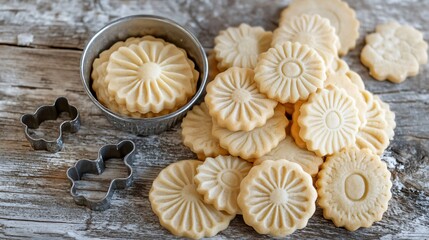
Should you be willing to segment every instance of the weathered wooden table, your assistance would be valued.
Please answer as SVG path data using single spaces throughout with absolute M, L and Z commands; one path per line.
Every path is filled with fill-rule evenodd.
M 155 14 L 172 18 L 193 31 L 208 50 L 213 46 L 213 39 L 219 30 L 244 22 L 254 25 L 260 25 L 270 30 L 275 29 L 280 10 L 287 5 L 287 1 L 246 0 L 230 1 L 192 1 L 78 0 L 74 1 L 26 0 L 0 0 L 0 238 L 128 238 L 172 238 L 173 236 L 159 225 L 158 220 L 150 208 L 148 193 L 153 180 L 162 168 L 174 161 L 196 157 L 191 151 L 181 144 L 180 126 L 157 136 L 139 137 L 114 129 L 84 93 L 79 77 L 79 59 L 85 43 L 92 34 L 108 22 L 118 17 L 134 14 Z M 424 32 L 426 39 L 429 39 L 429 0 L 347 0 L 355 10 L 361 23 L 359 42 L 357 48 L 345 57 L 353 70 L 361 74 L 368 89 L 390 104 L 397 117 L 396 137 L 383 157 L 392 173 L 393 197 L 382 221 L 367 229 L 361 229 L 352 233 L 337 227 L 322 217 L 322 211 L 318 209 L 306 228 L 293 234 L 294 238 L 353 238 L 416 239 L 429 238 L 429 94 L 428 65 L 423 66 L 420 75 L 398 85 L 373 80 L 358 59 L 366 34 L 373 31 L 376 25 L 391 19 L 410 24 Z M 123 139 L 131 139 L 137 143 L 138 154 L 135 164 L 136 175 L 134 184 L 130 189 L 118 191 L 114 196 L 111 208 L 103 212 L 97 212 L 75 205 L 69 193 L 69 183 L 64 172 L 79 159 L 96 159 L 99 146 L 109 143 L 116 143 Z M 23 113 L 32 113 L 39 105 L 52 103 L 59 96 L 66 96 L 81 112 L 83 126 L 77 134 L 65 134 L 65 148 L 55 155 L 44 151 L 33 151 L 26 140 L 19 119 Z M 219 238 L 267 238 L 258 234 L 238 216 L 227 229 L 219 234 Z M 57 122 L 43 125 L 38 133 L 55 138 Z M 113 164 L 112 170 L 121 168 Z M 118 173 L 108 172 L 110 177 Z

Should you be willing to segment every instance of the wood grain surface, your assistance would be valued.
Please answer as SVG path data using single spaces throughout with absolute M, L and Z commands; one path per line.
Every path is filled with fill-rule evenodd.
M 154 1 L 120 0 L 78 0 L 74 1 L 26 0 L 0 0 L 0 239 L 49 238 L 70 239 L 105 238 L 148 239 L 172 239 L 172 235 L 160 226 L 157 218 L 150 208 L 148 193 L 153 180 L 162 168 L 177 160 L 195 158 L 194 154 L 181 143 L 180 126 L 156 136 L 140 137 L 114 129 L 85 94 L 79 78 L 79 61 L 84 44 L 94 32 L 115 18 L 135 14 L 154 14 L 169 17 L 192 30 L 208 50 L 213 47 L 213 39 L 221 29 L 244 22 L 273 30 L 276 26 L 280 11 L 289 1 L 244 0 Z M 376 24 L 392 20 L 411 25 L 422 31 L 427 41 L 429 37 L 429 1 L 407 0 L 348 0 L 349 5 L 355 9 L 361 24 L 358 46 L 345 57 L 351 68 L 362 76 L 368 90 L 378 95 L 389 104 L 396 115 L 397 126 L 394 139 L 383 157 L 392 173 L 393 197 L 382 221 L 375 224 L 370 228 L 349 232 L 344 229 L 335 227 L 332 222 L 323 218 L 321 208 L 317 210 L 306 228 L 296 231 L 290 238 L 347 239 L 429 239 L 429 94 L 428 65 L 422 66 L 420 74 L 400 84 L 375 81 L 368 74 L 368 70 L 359 62 L 359 55 L 364 43 L 364 35 L 374 31 Z M 136 143 L 138 152 L 135 162 L 135 182 L 131 188 L 117 191 L 113 198 L 111 208 L 103 212 L 97 212 L 75 205 L 69 193 L 70 184 L 65 175 L 65 170 L 80 159 L 95 159 L 99 148 L 105 144 L 116 143 L 124 139 L 131 139 Z M 23 113 L 32 113 L 39 105 L 52 104 L 58 96 L 65 96 L 81 111 L 82 127 L 77 134 L 65 133 L 65 147 L 61 152 L 53 154 L 43 151 L 33 151 L 26 140 L 19 119 Z M 255 232 L 252 228 L 245 225 L 241 216 L 237 216 L 231 223 L 230 227 L 216 236 L 223 239 L 238 238 L 248 239 L 269 238 Z M 54 124 L 44 126 L 37 134 L 54 137 L 58 134 Z

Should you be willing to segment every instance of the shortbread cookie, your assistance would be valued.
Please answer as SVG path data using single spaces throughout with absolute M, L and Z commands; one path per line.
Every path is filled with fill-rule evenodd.
M 300 127 L 298 123 L 298 119 L 300 114 L 300 110 L 301 106 L 306 102 L 304 101 L 299 101 L 294 105 L 295 109 L 294 112 L 292 115 L 291 131 L 291 135 L 293 138 L 295 142 L 298 147 L 306 149 L 307 148 L 306 144 L 299 135 L 300 129 Z
M 197 168 L 197 173 L 194 179 L 197 185 L 197 191 L 204 196 L 204 202 L 213 205 L 217 210 L 225 211 L 230 214 L 237 214 L 241 212 L 238 206 L 237 199 L 240 189 L 240 184 L 242 180 L 249 172 L 253 165 L 250 163 L 237 157 L 227 156 L 219 156 L 215 158 L 207 158 L 202 165 Z
M 346 79 L 350 82 L 356 85 L 356 88 L 357 86 L 359 90 L 365 90 L 365 86 L 363 81 L 361 77 L 355 72 L 351 70 L 350 69 L 348 65 L 344 60 L 337 58 L 332 63 L 330 67 L 329 69 L 328 67 L 327 74 L 328 78 L 330 77 L 328 76 L 336 75 L 337 78 L 344 78 Z
M 283 237 L 292 233 L 296 230 L 304 228 L 308 221 L 315 211 L 315 202 L 317 197 L 317 193 L 313 186 L 311 176 L 303 171 L 299 165 L 286 160 L 272 161 L 268 160 L 259 165 L 253 167 L 241 183 L 240 188 L 240 193 L 237 200 L 242 211 L 243 217 L 246 224 L 253 227 L 259 234 L 268 234 L 277 237 Z
M 266 124 L 261 127 L 256 128 L 250 131 L 236 131 L 236 132 L 220 127 L 214 120 L 212 135 L 219 139 L 220 146 L 228 150 L 229 153 L 234 156 L 238 156 L 251 162 L 256 158 L 260 157 L 266 154 L 278 145 L 278 143 L 286 137 L 286 131 L 285 129 L 288 124 L 288 120 L 285 115 L 285 111 L 283 105 L 278 105 L 275 110 L 274 116 L 267 121 Z
M 362 79 L 359 74 L 351 70 L 346 73 L 347 78 L 359 88 L 359 90 L 365 90 L 365 85 Z
M 307 99 L 310 94 L 320 88 L 323 88 L 323 83 L 326 78 L 324 61 L 317 52 L 308 46 L 297 42 L 293 43 L 289 42 L 285 42 L 270 49 L 260 57 L 255 69 L 255 82 L 257 83 L 259 90 L 270 98 L 278 101 L 281 103 L 285 103 L 289 102 L 294 103 L 298 101 Z
M 363 94 L 367 103 L 367 107 L 366 118 L 367 120 L 365 125 L 362 125 L 356 137 L 356 146 L 361 149 L 366 148 L 370 149 L 375 154 L 381 155 L 388 146 L 390 142 L 388 133 L 390 128 L 386 121 L 386 117 L 385 112 L 380 105 L 378 101 L 375 101 L 373 95 L 369 91 L 364 91 Z
M 254 165 L 258 165 L 267 160 L 278 160 L 285 159 L 292 162 L 298 163 L 302 167 L 304 171 L 311 175 L 314 178 L 317 174 L 320 166 L 323 162 L 323 158 L 318 156 L 314 153 L 302 148 L 298 147 L 290 136 L 288 136 L 280 142 L 278 146 L 265 155 L 257 159 L 254 163 Z
M 318 204 L 323 210 L 323 214 L 326 219 L 331 219 L 337 227 L 344 227 L 350 231 L 354 231 L 361 227 L 369 227 L 376 221 L 381 221 L 383 213 L 388 209 L 388 202 L 392 196 L 390 190 L 392 186 L 390 179 L 391 175 L 387 168 L 386 164 L 380 160 L 379 156 L 373 154 L 368 149 L 360 150 L 354 148 L 350 148 L 328 157 L 323 165 L 321 170 L 318 175 L 318 179 L 316 183 L 318 194 Z
M 379 80 L 388 80 L 395 83 L 399 83 L 403 81 L 409 76 L 416 76 L 419 71 L 419 65 L 427 63 L 428 59 L 427 51 L 428 49 L 428 44 L 424 41 L 422 33 L 410 26 L 401 25 L 395 22 L 390 22 L 390 23 L 378 25 L 375 33 L 366 36 L 366 44 L 361 53 L 361 62 L 370 69 L 370 75 Z
M 220 73 L 220 70 L 218 68 L 218 62 L 216 59 L 215 53 L 212 49 L 208 54 L 208 58 L 207 56 L 208 61 L 208 65 L 209 69 L 208 74 L 208 82 L 210 82 L 214 80 L 216 76 Z
M 188 147 L 195 153 L 196 153 L 199 159 L 203 160 L 207 157 L 215 157 L 219 155 L 226 155 L 228 152 L 224 149 L 220 147 L 219 142 L 216 138 L 212 136 L 212 118 L 209 114 L 208 109 L 204 102 L 199 105 L 195 105 L 191 111 L 188 111 L 186 117 L 184 117 L 181 125 L 182 129 L 182 137 L 184 145 Z
M 335 74 L 337 75 L 342 74 L 346 74 L 350 69 L 347 63 L 343 60 L 337 57 L 337 58 L 334 59 L 331 64 L 327 69 L 327 76 Z
M 389 138 L 389 140 L 393 140 L 394 136 L 394 130 L 396 127 L 395 117 L 395 113 L 392 111 L 391 110 L 389 104 L 386 103 L 381 100 L 378 96 L 374 95 L 374 100 L 378 102 L 380 106 L 385 112 L 385 120 L 386 120 L 388 127 L 387 125 L 386 131 Z
M 272 38 L 272 32 L 266 31 L 260 27 L 252 27 L 246 24 L 242 24 L 238 27 L 232 27 L 220 32 L 218 36 L 215 39 L 215 45 L 214 50 L 216 54 L 216 58 L 219 62 L 218 66 L 219 70 L 224 71 L 229 68 L 233 67 L 248 68 L 254 68 L 256 64 L 258 56 L 269 49 Z
M 263 126 L 269 118 L 273 116 L 275 107 L 277 102 L 266 97 L 265 94 L 260 93 L 254 80 L 254 73 L 252 69 L 238 68 L 235 67 L 217 75 L 216 79 L 207 85 L 207 94 L 205 100 L 209 110 L 210 115 L 214 118 L 219 126 L 224 127 L 232 131 L 249 131 L 257 127 Z
M 203 162 L 195 160 L 183 160 L 174 163 L 162 170 L 154 181 L 151 189 L 149 193 L 149 198 L 152 209 L 158 217 L 161 225 L 170 231 L 174 235 L 197 239 L 214 236 L 219 232 L 227 228 L 230 222 L 235 216 L 222 211 L 218 211 L 214 206 L 207 204 L 203 201 L 203 196 L 197 192 L 197 186 L 194 181 L 194 177 L 197 173 L 197 169 Z
M 354 10 L 350 8 L 346 2 L 339 0 L 293 0 L 286 9 L 282 11 L 279 23 L 280 26 L 290 18 L 304 14 L 317 14 L 325 18 L 329 19 L 330 24 L 335 28 L 336 33 L 339 38 L 341 47 L 339 49 L 339 55 L 346 55 L 348 51 L 354 49 L 356 45 L 356 42 L 359 36 L 359 26 L 360 24 L 357 18 Z
M 335 29 L 330 24 L 328 19 L 323 18 L 318 15 L 300 15 L 302 16 L 289 18 L 274 32 L 273 37 L 272 46 L 283 43 L 288 41 L 293 42 L 299 42 L 302 44 L 306 44 L 317 51 L 322 58 L 324 59 L 326 67 L 329 67 L 332 62 L 338 55 L 338 49 L 340 46 L 339 40 L 335 33 Z
M 300 115 L 298 119 L 298 123 L 300 127 L 300 136 L 306 143 L 309 150 L 314 151 L 317 155 L 322 156 L 335 153 L 355 143 L 360 124 L 358 114 L 358 110 L 355 105 L 354 101 L 344 90 L 336 88 L 332 88 L 319 91 L 311 95 L 307 103 L 303 104 L 300 110 Z

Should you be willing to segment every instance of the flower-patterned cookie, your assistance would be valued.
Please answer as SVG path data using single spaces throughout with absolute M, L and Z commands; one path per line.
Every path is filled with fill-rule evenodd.
M 268 234 L 277 237 L 284 237 L 294 232 L 295 230 L 305 228 L 309 219 L 315 213 L 315 202 L 317 197 L 317 193 L 313 186 L 311 176 L 304 171 L 298 164 L 285 160 L 272 161 L 268 160 L 259 165 L 254 166 L 243 180 L 240 187 L 240 193 L 238 197 L 238 202 L 241 209 L 245 223 L 251 226 L 260 234 Z
M 395 114 L 390 108 L 389 104 L 386 103 L 382 101 L 379 97 L 375 95 L 374 98 L 374 100 L 378 102 L 380 106 L 385 112 L 385 119 L 387 123 L 388 127 L 386 129 L 387 134 L 389 138 L 389 140 L 393 140 L 394 136 L 394 130 L 396 127 Z
M 368 91 L 362 91 L 363 95 L 365 98 L 367 105 L 366 119 L 366 123 L 362 125 L 356 137 L 356 146 L 361 149 L 366 148 L 370 149 L 375 154 L 381 155 L 388 146 L 390 142 L 388 133 L 390 128 L 387 123 L 386 118 L 386 114 L 380 105 L 380 103 L 374 99 L 373 95 Z
M 214 50 L 216 54 L 216 58 L 219 62 L 218 66 L 219 70 L 224 71 L 229 68 L 233 67 L 248 68 L 254 68 L 256 64 L 259 55 L 269 49 L 272 38 L 272 33 L 260 27 L 252 27 L 246 24 L 242 24 L 238 27 L 231 27 L 219 33 L 219 34 L 215 39 L 215 45 Z
M 306 44 L 318 52 L 325 62 L 325 66 L 328 68 L 332 62 L 338 55 L 338 49 L 340 45 L 339 39 L 335 33 L 335 29 L 331 26 L 328 19 L 320 17 L 319 15 L 303 15 L 287 19 L 279 28 L 274 31 L 271 47 L 288 41 L 293 42 L 299 42 L 302 44 Z
M 253 162 L 255 158 L 261 157 L 266 154 L 278 145 L 280 141 L 286 137 L 286 127 L 288 124 L 288 120 L 285 115 L 285 110 L 282 105 L 278 105 L 275 110 L 274 116 L 267 121 L 266 124 L 261 127 L 256 128 L 250 131 L 231 131 L 226 128 L 220 127 L 214 120 L 212 135 L 219 139 L 220 146 L 228 150 L 231 155 L 240 157 L 249 161 Z
M 267 160 L 278 160 L 285 159 L 292 162 L 298 163 L 302 167 L 304 171 L 311 175 L 313 177 L 317 175 L 320 166 L 323 162 L 323 158 L 318 156 L 314 153 L 302 148 L 298 147 L 290 136 L 288 136 L 280 142 L 278 146 L 265 155 L 257 159 L 254 163 L 255 166 L 258 165 Z
M 106 81 L 108 82 L 108 89 L 110 96 L 114 97 L 115 101 L 119 104 L 125 105 L 128 111 L 144 113 L 152 112 L 157 113 L 166 109 L 172 109 L 177 106 L 177 102 L 184 102 L 196 92 L 193 71 L 187 61 L 187 56 L 173 44 L 164 44 L 160 42 L 152 41 L 143 41 L 138 44 L 133 44 L 127 47 L 121 47 L 111 55 L 107 69 Z
M 199 105 L 195 105 L 192 110 L 187 112 L 187 115 L 184 117 L 181 125 L 182 129 L 182 137 L 184 145 L 188 147 L 195 153 L 196 153 L 199 159 L 203 160 L 207 157 L 215 157 L 219 155 L 224 155 L 228 153 L 226 150 L 220 147 L 219 142 L 216 138 L 212 136 L 212 118 L 209 114 L 208 109 L 204 102 Z
M 203 196 L 198 193 L 196 184 L 193 179 L 197 173 L 197 169 L 203 162 L 195 160 L 183 160 L 174 163 L 162 170 L 154 181 L 151 189 L 149 193 L 149 198 L 152 209 L 158 217 L 161 225 L 170 231 L 174 235 L 197 239 L 214 236 L 219 232 L 227 228 L 230 222 L 235 216 L 222 211 L 217 210 L 213 205 L 207 204 L 203 201 Z
M 360 124 L 358 115 L 358 111 L 352 98 L 348 96 L 344 90 L 333 87 L 331 88 L 322 90 L 312 94 L 309 99 L 300 109 L 300 115 L 298 119 L 298 123 L 300 127 L 300 136 L 306 143 L 308 149 L 315 152 L 318 156 L 323 156 L 337 152 L 355 143 Z
M 376 221 L 380 221 L 384 212 L 387 210 L 391 194 L 390 190 L 392 186 L 390 179 L 391 175 L 387 168 L 386 164 L 380 160 L 380 157 L 372 153 L 368 149 L 360 150 L 354 148 L 350 148 L 328 157 L 323 165 L 321 170 L 318 175 L 318 179 L 316 183 L 318 194 L 318 204 L 323 210 L 323 214 L 326 219 L 331 219 L 337 227 L 345 227 L 347 230 L 354 231 L 361 227 L 370 227 Z
M 308 46 L 297 42 L 284 42 L 286 43 L 276 45 L 265 53 L 261 55 L 255 68 L 255 82 L 257 83 L 259 90 L 270 98 L 283 103 L 289 102 L 294 103 L 298 101 L 307 99 L 310 94 L 320 88 L 323 88 L 323 83 L 326 78 L 324 61 L 317 52 Z
M 356 45 L 356 42 L 359 36 L 359 26 L 360 24 L 357 18 L 354 10 L 350 8 L 346 2 L 339 0 L 293 0 L 286 9 L 282 11 L 279 23 L 280 26 L 290 18 L 304 14 L 316 14 L 328 19 L 330 23 L 335 29 L 336 33 L 339 38 L 341 47 L 339 49 L 339 55 L 346 55 L 348 51 L 354 49 Z
M 300 114 L 300 110 L 301 106 L 307 101 L 298 101 L 294 106 L 294 112 L 292 115 L 291 131 L 291 135 L 293 138 L 297 146 L 301 148 L 306 149 L 307 148 L 306 144 L 302 139 L 299 134 L 300 130 L 300 127 L 298 123 L 298 119 Z
M 424 41 L 422 33 L 410 26 L 401 25 L 395 22 L 390 22 L 390 23 L 378 25 L 375 33 L 366 36 L 366 44 L 361 53 L 361 62 L 370 69 L 370 75 L 379 80 L 388 80 L 395 83 L 399 83 L 403 81 L 409 76 L 416 76 L 419 71 L 419 65 L 427 63 L 428 59 L 427 51 L 428 49 L 428 44 Z
M 194 178 L 194 179 L 197 184 L 197 191 L 204 196 L 205 203 L 212 204 L 217 210 L 225 211 L 230 214 L 237 214 L 241 212 L 238 206 L 237 199 L 240 189 L 240 184 L 242 180 L 249 172 L 253 165 L 250 163 L 237 157 L 227 156 L 219 156 L 215 158 L 207 158 L 204 163 L 197 168 L 197 173 Z
M 232 131 L 249 131 L 257 127 L 263 126 L 269 118 L 273 116 L 275 107 L 277 102 L 267 98 L 265 94 L 260 93 L 254 80 L 254 74 L 253 70 L 244 68 L 238 68 L 234 67 L 217 75 L 215 79 L 207 85 L 207 94 L 205 100 L 209 110 L 210 115 L 214 118 L 219 126 L 224 127 Z

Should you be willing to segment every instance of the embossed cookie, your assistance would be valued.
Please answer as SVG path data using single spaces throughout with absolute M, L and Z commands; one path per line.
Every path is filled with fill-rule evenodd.
M 427 63 L 428 59 L 427 51 L 428 49 L 428 44 L 424 41 L 422 33 L 410 26 L 401 25 L 395 22 L 390 22 L 390 23 L 378 25 L 375 33 L 366 36 L 366 44 L 361 53 L 361 62 L 370 69 L 370 75 L 376 79 L 382 81 L 387 79 L 388 80 L 395 83 L 399 83 L 403 81 L 409 76 L 416 76 L 419 71 L 419 65 Z
M 387 123 L 387 126 L 386 131 L 389 138 L 389 140 L 393 140 L 394 136 L 394 130 L 396 127 L 395 117 L 395 113 L 392 111 L 391 110 L 389 104 L 386 103 L 381 100 L 378 96 L 374 95 L 374 100 L 378 102 L 380 106 L 385 112 L 385 119 Z
M 278 105 L 275 110 L 274 116 L 267 121 L 266 124 L 261 127 L 256 128 L 250 131 L 236 131 L 236 132 L 220 127 L 214 120 L 212 134 L 219 139 L 220 146 L 228 150 L 231 155 L 240 157 L 249 161 L 253 162 L 255 158 L 261 157 L 266 154 L 278 145 L 278 143 L 286 137 L 286 127 L 288 124 L 288 120 L 285 115 L 285 111 L 283 105 Z
M 298 123 L 298 119 L 300 115 L 300 110 L 301 106 L 306 102 L 304 101 L 299 101 L 295 104 L 294 108 L 295 108 L 293 115 L 292 113 L 291 133 L 291 135 L 295 142 L 298 147 L 306 149 L 307 148 L 306 144 L 299 135 L 300 129 L 301 129 Z
M 205 100 L 209 110 L 210 115 L 214 118 L 219 126 L 224 127 L 232 131 L 249 131 L 257 127 L 263 126 L 269 118 L 273 116 L 275 107 L 277 102 L 267 98 L 265 94 L 260 93 L 254 80 L 254 73 L 252 69 L 238 68 L 235 67 L 217 75 L 216 79 L 207 85 L 207 94 Z
M 354 10 L 350 8 L 346 2 L 339 0 L 293 0 L 286 9 L 282 11 L 279 23 L 281 27 L 289 18 L 305 14 L 316 14 L 321 16 L 321 17 L 329 19 L 330 24 L 335 28 L 336 33 L 339 38 L 341 47 L 339 49 L 339 55 L 346 55 L 348 51 L 354 49 L 356 45 L 356 42 L 359 36 L 359 26 L 360 24 L 357 18 Z
M 344 227 L 350 231 L 354 231 L 361 227 L 370 227 L 373 223 L 382 219 L 382 215 L 387 209 L 391 194 L 390 190 L 392 186 L 390 179 L 391 175 L 387 168 L 386 164 L 380 160 L 379 156 L 372 153 L 368 149 L 360 150 L 354 148 L 350 148 L 328 157 L 323 165 L 321 170 L 318 175 L 318 179 L 316 183 L 318 194 L 318 204 L 323 210 L 324 218 L 332 220 L 337 227 Z
M 358 132 L 360 125 L 358 114 L 358 110 L 355 105 L 354 101 L 343 89 L 332 88 L 319 91 L 311 95 L 307 103 L 303 104 L 300 110 L 300 114 L 298 121 L 300 128 L 300 136 L 306 143 L 308 149 L 315 152 L 318 156 L 323 156 L 335 153 L 342 149 L 352 145 L 356 140 L 356 135 Z
M 260 27 L 252 27 L 246 24 L 242 24 L 238 27 L 231 27 L 221 32 L 215 39 L 215 45 L 214 50 L 216 54 L 216 58 L 219 62 L 218 66 L 219 70 L 224 71 L 229 68 L 233 67 L 248 68 L 254 68 L 256 64 L 258 56 L 269 49 L 272 38 L 272 33 Z
M 323 88 L 323 83 L 326 78 L 324 61 L 317 52 L 308 46 L 297 42 L 293 43 L 289 42 L 277 45 L 270 49 L 260 57 L 255 68 L 255 82 L 257 83 L 259 90 L 270 98 L 283 103 L 289 102 L 294 103 L 298 101 L 307 99 L 310 94 L 320 88 Z
M 306 44 L 317 51 L 322 58 L 324 59 L 326 67 L 329 67 L 332 62 L 338 55 L 338 49 L 340 45 L 339 39 L 335 33 L 335 29 L 331 26 L 328 19 L 323 18 L 318 15 L 300 15 L 302 16 L 289 18 L 278 28 L 274 31 L 271 46 L 274 46 L 288 41 L 293 42 L 299 42 L 302 44 Z
M 390 128 L 387 123 L 386 118 L 386 114 L 380 105 L 378 101 L 374 100 L 372 93 L 364 90 L 363 94 L 367 103 L 366 122 L 359 130 L 358 134 L 356 136 L 356 146 L 361 149 L 366 148 L 370 149 L 375 154 L 381 155 L 388 146 L 390 142 L 388 133 Z
M 197 173 L 197 169 L 203 162 L 195 160 L 183 160 L 174 163 L 162 170 L 154 181 L 151 189 L 149 193 L 149 198 L 152 209 L 158 217 L 161 225 L 170 231 L 174 235 L 197 239 L 214 236 L 219 232 L 227 228 L 230 222 L 235 216 L 222 211 L 218 211 L 213 205 L 207 204 L 203 201 L 203 196 L 197 192 L 197 186 L 194 181 L 194 177 Z
M 265 161 L 270 160 L 278 160 L 285 159 L 292 162 L 298 163 L 302 167 L 304 171 L 311 175 L 313 177 L 317 175 L 320 166 L 323 162 L 323 158 L 318 156 L 314 153 L 302 148 L 298 147 L 290 136 L 288 136 L 280 142 L 278 146 L 265 155 L 257 159 L 254 163 L 255 166 L 260 164 Z
M 299 165 L 286 160 L 272 161 L 268 160 L 259 165 L 253 167 L 241 183 L 240 188 L 240 193 L 237 200 L 242 211 L 243 217 L 246 224 L 252 226 L 259 234 L 268 234 L 277 237 L 283 237 L 292 233 L 297 229 L 301 229 L 305 227 L 309 219 L 315 213 L 315 203 L 317 196 L 316 190 L 314 189 L 310 175 L 303 171 Z
M 253 165 L 250 163 L 237 157 L 227 156 L 218 156 L 215 158 L 207 158 L 202 165 L 197 168 L 197 173 L 194 179 L 198 186 L 197 191 L 204 196 L 204 201 L 209 204 L 213 204 L 216 209 L 224 211 L 230 214 L 237 214 L 241 212 L 238 206 L 237 199 L 240 189 L 240 184 L 242 180 L 249 172 Z
M 184 145 L 188 147 L 195 153 L 196 153 L 199 159 L 203 160 L 207 157 L 215 157 L 219 155 L 226 155 L 228 152 L 224 149 L 220 147 L 219 142 L 216 138 L 212 136 L 212 118 L 209 114 L 208 109 L 204 102 L 199 105 L 195 105 L 192 110 L 187 112 L 187 115 L 183 119 L 181 126 L 182 128 L 182 137 Z

